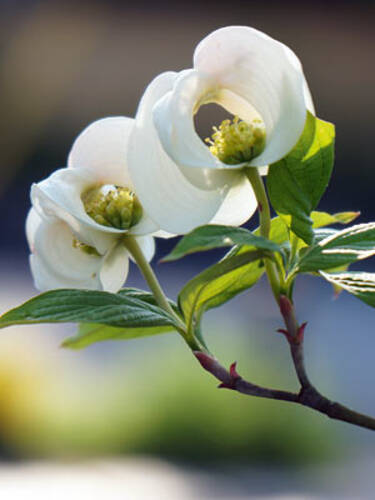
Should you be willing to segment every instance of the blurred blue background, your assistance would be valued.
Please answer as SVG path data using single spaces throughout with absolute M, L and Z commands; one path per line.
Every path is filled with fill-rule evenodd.
M 0 491 L 4 498 L 17 498 L 17 486 L 27 488 L 31 477 L 51 478 L 63 488 L 81 481 L 67 497 L 83 491 L 81 498 L 105 498 L 96 490 L 83 489 L 106 476 L 119 490 L 106 498 L 269 498 L 373 498 L 375 482 L 371 472 L 375 464 L 375 437 L 369 432 L 331 421 L 306 409 L 271 401 L 263 401 L 215 389 L 215 381 L 202 371 L 178 337 L 172 334 L 120 343 L 102 343 L 74 353 L 59 348 L 60 340 L 74 332 L 74 325 L 18 327 L 2 331 L 0 343 Z M 64 165 L 73 139 L 90 122 L 109 115 L 133 115 L 144 88 L 157 73 L 190 67 L 194 46 L 209 32 L 224 25 L 243 24 L 256 27 L 290 46 L 302 60 L 319 116 L 336 124 L 337 156 L 333 178 L 319 209 L 328 211 L 361 210 L 360 222 L 374 219 L 373 123 L 375 119 L 374 2 L 209 1 L 188 3 L 160 1 L 1 1 L 0 6 L 0 200 L 1 226 L 0 267 L 0 313 L 35 294 L 28 266 L 28 252 L 23 225 L 29 206 L 29 186 Z M 344 293 L 334 302 L 331 287 L 315 278 L 302 278 L 296 288 L 296 300 L 300 321 L 308 321 L 306 344 L 307 365 L 313 381 L 326 394 L 363 412 L 375 414 L 374 377 L 374 311 Z M 254 382 L 290 389 L 296 388 L 285 341 L 273 332 L 282 325 L 265 282 L 205 317 L 204 328 L 210 347 L 227 365 L 237 358 L 240 372 Z M 221 255 L 212 251 L 172 264 L 158 264 L 158 260 L 176 242 L 161 240 L 154 263 L 165 288 L 174 299 L 184 282 Z M 205 138 L 217 121 L 214 109 L 198 115 L 199 130 Z M 133 266 L 128 285 L 145 287 L 137 270 Z M 32 469 L 22 465 L 25 459 L 41 465 Z M 122 489 L 120 477 L 127 481 L 127 490 Z M 55 492 L 43 498 L 61 498 Z M 371 262 L 360 267 L 371 270 Z M 90 468 L 94 462 L 96 475 Z

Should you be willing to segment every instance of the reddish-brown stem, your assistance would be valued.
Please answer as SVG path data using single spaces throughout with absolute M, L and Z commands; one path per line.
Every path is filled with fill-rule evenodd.
M 247 395 L 296 403 L 313 409 L 331 418 L 369 429 L 375 430 L 375 419 L 371 417 L 354 411 L 323 396 L 313 385 L 310 381 L 305 368 L 303 346 L 303 336 L 306 323 L 299 326 L 297 322 L 292 302 L 285 296 L 280 296 L 280 309 L 286 328 L 278 331 L 284 334 L 288 341 L 296 373 L 301 387 L 298 393 L 267 388 L 259 386 L 245 380 L 238 373 L 234 362 L 228 370 L 220 364 L 218 360 L 211 355 L 200 351 L 193 351 L 201 366 L 215 377 L 220 383 L 219 388 L 227 388 Z
M 217 359 L 210 355 L 199 351 L 194 351 L 194 354 L 203 368 L 213 375 L 215 378 L 221 382 L 218 388 L 227 388 L 245 394 L 260 397 L 285 401 L 298 402 L 298 395 L 287 391 L 283 391 L 266 388 L 256 385 L 245 380 L 236 372 L 236 366 L 233 362 L 229 371 L 219 363 Z
M 229 372 L 212 355 L 198 351 L 193 351 L 201 365 L 217 379 L 221 382 L 219 387 L 234 390 L 244 394 L 278 400 L 288 401 L 306 406 L 322 413 L 333 419 L 344 421 L 362 427 L 375 430 L 375 418 L 355 412 L 339 403 L 333 402 L 319 393 L 310 381 L 305 368 L 303 346 L 306 323 L 299 325 L 297 321 L 293 304 L 291 300 L 281 292 L 282 288 L 273 263 L 266 260 L 265 265 L 271 287 L 285 324 L 285 328 L 278 331 L 283 333 L 288 341 L 295 369 L 300 385 L 299 393 L 277 390 L 261 387 L 246 381 L 236 372 L 236 365 L 232 364 Z M 246 169 L 246 173 L 255 193 L 258 203 L 260 222 L 260 235 L 268 239 L 271 225 L 270 208 L 263 182 L 257 170 L 250 167 Z M 296 250 L 297 238 L 293 241 L 292 253 Z

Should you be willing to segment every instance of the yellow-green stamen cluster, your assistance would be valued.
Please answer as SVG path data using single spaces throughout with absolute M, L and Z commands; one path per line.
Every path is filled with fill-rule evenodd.
M 212 154 L 216 156 L 219 160 L 226 164 L 233 165 L 249 161 L 260 154 L 263 150 L 265 145 L 265 130 L 263 122 L 259 119 L 255 119 L 250 123 L 240 120 L 238 116 L 235 116 L 232 123 L 229 119 L 224 120 L 219 127 L 213 127 L 214 131 L 212 138 L 207 138 L 206 141 Z
M 100 255 L 95 248 L 91 246 L 81 242 L 75 238 L 73 238 L 73 248 L 79 249 L 80 250 L 85 253 L 89 255 L 96 256 L 100 256 Z
M 110 186 L 106 185 L 97 187 L 91 188 L 82 195 L 82 199 L 86 213 L 97 223 L 108 227 L 112 227 L 123 230 L 128 229 L 136 224 L 140 221 L 143 212 L 142 207 L 138 199 L 132 191 L 128 188 L 116 186 Z

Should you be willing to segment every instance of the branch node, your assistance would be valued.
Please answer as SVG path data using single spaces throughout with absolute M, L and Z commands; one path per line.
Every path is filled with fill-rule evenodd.
M 291 346 L 292 345 L 298 345 L 302 343 L 304 338 L 304 332 L 307 325 L 307 322 L 305 322 L 298 328 L 296 336 L 291 335 L 288 330 L 284 329 L 278 329 L 277 332 L 283 334 Z
M 238 362 L 233 362 L 230 366 L 229 372 L 232 379 L 237 379 L 241 378 L 236 369 L 237 363 Z
M 277 332 L 283 334 L 287 340 L 289 344 L 293 344 L 296 343 L 296 338 L 291 335 L 290 334 L 286 329 L 278 329 Z
M 227 384 L 223 382 L 224 383 L 220 383 L 217 387 L 217 388 L 221 389 L 223 388 L 232 390 L 236 390 L 236 388 L 232 385 Z
M 299 344 L 303 342 L 305 329 L 307 325 L 307 322 L 305 322 L 301 324 L 301 325 L 298 329 L 296 339 L 297 340 Z

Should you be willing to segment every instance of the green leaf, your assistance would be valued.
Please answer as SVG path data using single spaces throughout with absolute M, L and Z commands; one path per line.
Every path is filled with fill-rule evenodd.
M 0 328 L 18 324 L 76 322 L 85 323 L 99 323 L 112 326 L 137 328 L 161 326 L 173 326 L 175 321 L 171 316 L 157 306 L 135 298 L 131 292 L 128 297 L 125 289 L 119 294 L 112 294 L 107 292 L 71 289 L 60 289 L 44 293 L 9 311 L 0 317 Z
M 282 217 L 278 216 L 273 218 L 271 221 L 269 239 L 288 252 L 290 247 L 289 242 L 292 236 L 298 238 L 297 246 L 297 250 L 304 248 L 307 250 L 307 246 L 305 242 L 296 236 L 294 236 L 289 227 L 287 219 L 291 217 Z M 337 213 L 332 215 L 325 212 L 313 211 L 311 214 L 311 218 L 313 222 L 314 233 L 314 237 L 318 239 L 322 239 L 323 234 L 320 228 L 335 224 L 346 224 L 352 221 L 361 214 L 358 212 L 345 212 Z M 276 260 L 283 266 L 283 261 L 278 255 L 275 255 Z M 260 235 L 260 230 L 258 227 L 254 232 L 255 235 Z M 248 247 L 243 247 L 243 249 L 248 251 L 254 248 L 250 246 Z
M 261 259 L 267 255 L 264 251 L 259 250 L 245 251 L 241 248 L 236 255 L 232 255 L 233 252 L 228 256 L 216 264 L 210 267 L 198 275 L 185 285 L 179 295 L 179 304 L 184 316 L 189 331 L 194 330 L 199 326 L 201 315 L 206 310 L 220 305 L 229 300 L 242 291 L 249 288 L 255 284 L 263 274 L 264 270 Z
M 109 340 L 127 340 L 171 332 L 176 329 L 172 326 L 137 327 L 133 328 L 129 327 L 125 328 L 115 327 L 94 323 L 83 323 L 78 325 L 78 331 L 76 335 L 68 338 L 63 341 L 62 346 L 73 349 L 81 349 L 94 343 Z M 118 295 L 128 297 L 132 297 L 150 304 L 157 305 L 153 294 L 136 288 L 127 288 L 119 290 Z M 175 312 L 179 313 L 178 306 L 172 301 L 169 302 Z
M 339 230 L 331 228 L 324 227 L 324 228 L 315 229 L 314 231 L 314 235 L 315 245 L 319 244 L 319 243 L 325 239 L 327 239 L 336 235 L 340 232 Z M 308 246 L 305 250 L 309 250 Z
M 195 252 L 209 250 L 215 248 L 247 245 L 259 249 L 267 250 L 276 252 L 280 250 L 279 246 L 272 242 L 260 236 L 257 236 L 247 229 L 230 226 L 218 225 L 206 225 L 197 228 L 182 238 L 175 247 L 170 254 L 165 257 L 162 261 L 173 261 Z
M 122 297 L 134 298 L 153 305 L 158 307 L 156 300 L 153 293 L 136 288 L 129 287 L 121 289 L 116 293 Z M 179 309 L 177 304 L 173 300 L 168 299 L 168 301 L 174 311 L 179 315 Z
M 330 230 L 334 232 L 327 237 L 323 239 L 317 244 L 308 249 L 303 255 L 297 265 L 297 272 L 311 272 L 320 270 L 329 269 L 349 264 L 369 257 L 375 254 L 375 223 L 370 223 L 356 225 L 340 231 Z
M 344 289 L 369 305 L 375 308 L 375 273 L 357 272 L 350 272 L 330 274 L 331 273 L 321 272 L 320 275 L 335 286 Z
M 310 214 L 313 224 L 312 228 L 319 228 L 324 227 L 335 224 L 346 224 L 350 223 L 357 218 L 360 214 L 360 212 L 345 212 L 337 213 L 332 215 L 328 213 L 324 212 L 315 211 Z
M 286 223 L 283 218 L 279 217 L 274 217 L 271 221 L 270 228 L 269 239 L 275 243 L 279 246 L 289 240 L 290 231 Z M 260 228 L 258 227 L 254 232 L 255 235 L 260 235 Z
M 298 142 L 294 148 L 286 157 L 270 166 L 267 178 L 267 188 L 273 208 L 280 216 L 291 216 L 290 226 L 293 232 L 310 245 L 313 241 L 312 221 L 309 215 L 317 206 L 328 184 L 332 171 L 334 159 L 334 126 L 315 117 L 310 113 L 308 113 L 304 130 Z
M 325 237 L 333 235 L 336 230 L 323 229 L 328 226 L 338 224 L 348 224 L 357 218 L 360 214 L 360 212 L 343 212 L 334 214 L 330 214 L 325 212 L 313 211 L 311 214 L 311 218 L 313 222 L 314 233 L 314 237 L 316 244 Z M 349 264 L 346 264 L 327 270 L 329 272 L 343 272 L 348 270 Z M 309 249 L 303 240 L 299 239 L 298 241 L 297 250 L 307 251 Z M 341 288 L 333 284 L 333 289 L 336 296 L 342 291 Z M 317 275 L 320 273 L 316 272 L 311 273 Z M 331 231 L 328 233 L 324 233 L 324 231 Z M 300 252 L 300 258 L 302 255 Z
M 173 326 L 138 327 L 136 328 L 121 328 L 92 323 L 83 323 L 78 326 L 78 333 L 74 336 L 68 338 L 63 341 L 62 346 L 63 347 L 74 349 L 82 349 L 94 343 L 109 340 L 127 340 L 171 332 L 175 330 Z
M 312 227 L 316 229 L 335 224 L 347 224 L 351 222 L 360 215 L 360 212 L 344 212 L 333 214 L 329 214 L 325 212 L 313 211 L 310 215 L 313 223 Z M 279 245 L 279 246 L 290 240 L 291 232 L 289 228 L 288 219 L 290 220 L 290 217 L 276 217 L 271 220 L 269 239 Z M 302 240 L 300 240 L 298 247 L 299 249 L 307 244 Z M 253 233 L 259 236 L 260 232 L 258 227 Z

